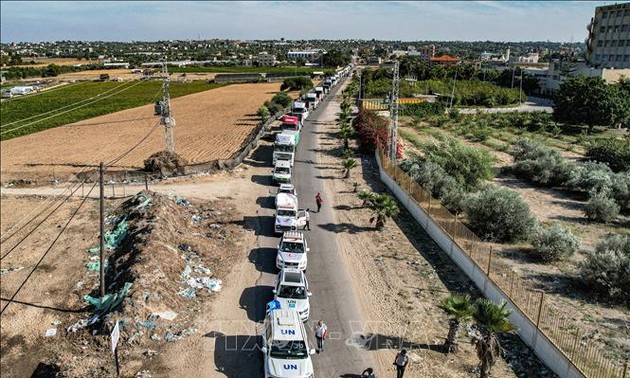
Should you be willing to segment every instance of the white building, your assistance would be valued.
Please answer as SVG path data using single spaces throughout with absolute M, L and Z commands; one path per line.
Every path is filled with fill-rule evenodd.
M 539 54 L 537 53 L 530 53 L 526 56 L 524 56 L 518 57 L 517 62 L 520 64 L 537 64 L 539 61 Z
M 260 66 L 273 66 L 276 62 L 275 55 L 271 54 L 266 53 L 268 52 L 263 51 L 258 54 L 258 56 L 257 60 Z
M 596 67 L 613 68 L 630 68 L 630 3 L 618 4 L 596 7 L 594 16 L 587 27 L 589 34 L 587 41 L 587 59 L 590 64 Z
M 308 50 L 306 51 L 289 51 L 287 54 L 287 59 L 289 60 L 304 59 L 308 61 L 314 60 L 319 57 L 322 52 L 322 50 Z

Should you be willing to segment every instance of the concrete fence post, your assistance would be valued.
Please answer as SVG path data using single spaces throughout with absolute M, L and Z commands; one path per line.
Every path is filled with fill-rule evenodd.
M 544 300 L 544 291 L 541 291 L 540 301 L 539 304 L 536 321 L 536 326 L 539 330 L 540 328 L 540 323 L 543 306 Z
M 492 246 L 490 246 L 489 253 L 487 268 L 486 274 L 489 278 L 490 274 L 491 264 L 492 258 L 492 254 L 493 250 Z

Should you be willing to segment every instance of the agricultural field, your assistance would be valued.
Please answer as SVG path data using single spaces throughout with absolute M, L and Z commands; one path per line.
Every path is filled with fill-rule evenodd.
M 3 102 L 0 106 L 0 140 L 5 140 L 60 126 L 103 115 L 152 103 L 161 97 L 162 81 L 149 81 L 119 82 L 95 82 L 77 83 L 23 97 L 17 97 Z M 217 88 L 223 84 L 211 84 L 204 81 L 193 81 L 186 83 L 171 82 L 171 97 L 173 98 Z
M 1 146 L 2 167 L 1 172 L 3 182 L 18 179 L 39 180 L 69 177 L 86 166 L 109 161 L 124 153 L 145 137 L 144 142 L 109 169 L 114 170 L 133 170 L 142 168 L 144 160 L 154 153 L 163 149 L 162 130 L 159 125 L 160 117 L 154 115 L 153 105 L 151 104 L 89 119 L 25 136 L 2 141 Z M 176 121 L 175 136 L 175 150 L 191 164 L 221 159 L 228 159 L 234 155 L 261 121 L 256 113 L 261 104 L 279 91 L 280 83 L 232 85 L 172 99 L 172 111 Z M 172 92 L 182 94 L 182 88 L 174 85 Z M 152 101 L 147 91 L 143 100 L 145 104 Z M 127 103 L 138 100 L 128 98 Z
M 483 133 L 476 128 L 471 116 L 462 122 L 446 122 L 438 127 L 430 126 L 430 123 L 409 117 L 401 117 L 400 135 L 404 140 L 406 153 L 422 153 L 424 144 L 434 142 L 446 137 L 456 138 L 464 145 L 489 152 L 495 160 L 494 169 L 496 176 L 490 181 L 493 185 L 509 189 L 517 193 L 526 204 L 537 221 L 546 225 L 558 224 L 569 230 L 579 241 L 579 247 L 576 253 L 559 261 L 545 263 L 538 258 L 530 242 L 500 243 L 491 243 L 494 253 L 492 260 L 509 267 L 527 282 L 529 289 L 542 289 L 548 294 L 548 298 L 559 311 L 558 317 L 570 322 L 580 330 L 581 340 L 587 340 L 601 346 L 609 360 L 622 364 L 630 351 L 628 326 L 630 319 L 628 308 L 621 303 L 597 296 L 586 286 L 579 274 L 579 265 L 602 239 L 610 235 L 630 235 L 630 216 L 622 213 L 609 223 L 599 223 L 587 220 L 584 212 L 587 205 L 586 195 L 560 187 L 542 187 L 509 173 L 515 161 L 508 153 L 519 136 L 533 135 L 535 139 L 560 152 L 561 156 L 569 161 L 578 162 L 584 158 L 580 153 L 587 142 L 605 136 L 615 136 L 618 130 L 602 131 L 593 135 L 582 135 L 583 140 L 573 142 L 574 148 L 567 148 L 567 140 L 581 135 L 556 133 L 556 137 L 549 131 L 528 131 L 512 126 L 507 129 L 496 129 L 488 126 L 488 117 L 482 116 L 476 123 L 486 125 Z
M 191 67 L 169 67 L 169 72 L 176 73 L 278 73 L 293 72 L 309 74 L 315 72 L 322 71 L 328 74 L 335 71 L 330 69 L 323 69 L 319 67 L 311 68 L 313 67 L 297 67 L 293 66 L 279 67 L 262 66 L 258 67 L 252 66 L 211 66 L 207 67 L 203 66 L 193 66 Z

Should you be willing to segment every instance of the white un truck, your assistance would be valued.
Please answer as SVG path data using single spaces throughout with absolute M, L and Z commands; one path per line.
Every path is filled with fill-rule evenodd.
M 309 291 L 308 282 L 303 271 L 293 268 L 283 268 L 278 275 L 275 288 L 273 289 L 274 297 L 282 309 L 296 310 L 303 322 L 308 322 L 310 311 L 310 304 L 309 297 L 313 294 Z
M 282 309 L 270 310 L 266 316 L 263 325 L 261 353 L 263 353 L 265 378 L 314 378 L 314 373 L 312 361 L 310 356 L 315 353 L 315 349 L 310 349 L 306 330 L 296 310 Z

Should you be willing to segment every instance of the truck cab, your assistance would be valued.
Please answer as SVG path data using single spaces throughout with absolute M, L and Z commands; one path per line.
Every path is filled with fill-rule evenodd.
M 319 103 L 319 101 L 316 93 L 312 92 L 310 92 L 306 94 L 306 102 L 308 107 L 312 109 L 316 109 Z
M 294 231 L 305 226 L 306 222 L 306 211 L 298 209 L 298 204 L 297 197 L 292 195 L 284 194 L 277 197 L 276 209 L 274 225 L 274 230 L 276 234 L 280 234 L 286 231 Z
M 301 320 L 297 311 L 283 308 L 267 312 L 263 323 L 262 344 L 260 349 L 263 354 L 264 372 L 264 378 L 314 378 L 314 373 L 311 355 L 315 353 L 315 349 L 310 349 L 306 328 Z
M 305 272 L 307 268 L 309 248 L 303 233 L 298 231 L 288 231 L 283 233 L 278 249 L 276 261 L 276 266 L 278 269 L 289 268 L 298 269 Z
M 287 160 L 276 160 L 272 174 L 272 181 L 277 184 L 286 183 L 291 183 L 292 179 L 292 173 L 291 162 Z
M 295 101 L 293 104 L 291 111 L 291 115 L 297 117 L 298 117 L 299 121 L 303 124 L 309 114 L 309 112 L 305 102 L 299 101 Z
M 303 271 L 295 268 L 283 268 L 278 275 L 275 287 L 273 290 L 274 298 L 280 305 L 280 309 L 296 310 L 302 322 L 307 322 L 310 314 L 310 302 L 309 298 L 312 294 L 309 290 L 308 282 Z
M 323 84 L 323 88 L 325 93 L 327 94 L 329 93 L 332 86 L 332 82 L 331 79 L 326 79 Z
M 323 99 L 324 93 L 324 88 L 321 86 L 319 86 L 314 88 L 314 91 L 319 101 L 320 101 Z
M 287 202 L 284 199 L 285 196 L 290 195 L 295 197 L 297 203 L 297 192 L 293 184 L 281 184 L 280 185 L 276 193 L 275 200 L 275 205 L 277 209 L 278 203 L 279 203 L 283 202 L 281 201 Z
M 276 138 L 274 143 L 272 159 L 272 164 L 275 166 L 278 161 L 288 161 L 291 167 L 293 166 L 295 158 L 296 145 L 299 140 L 299 132 L 291 131 L 283 131 L 280 133 L 276 134 Z
M 283 115 L 280 119 L 282 123 L 281 123 L 280 127 L 281 131 L 288 130 L 296 131 L 300 131 L 302 125 L 297 117 L 287 115 Z

